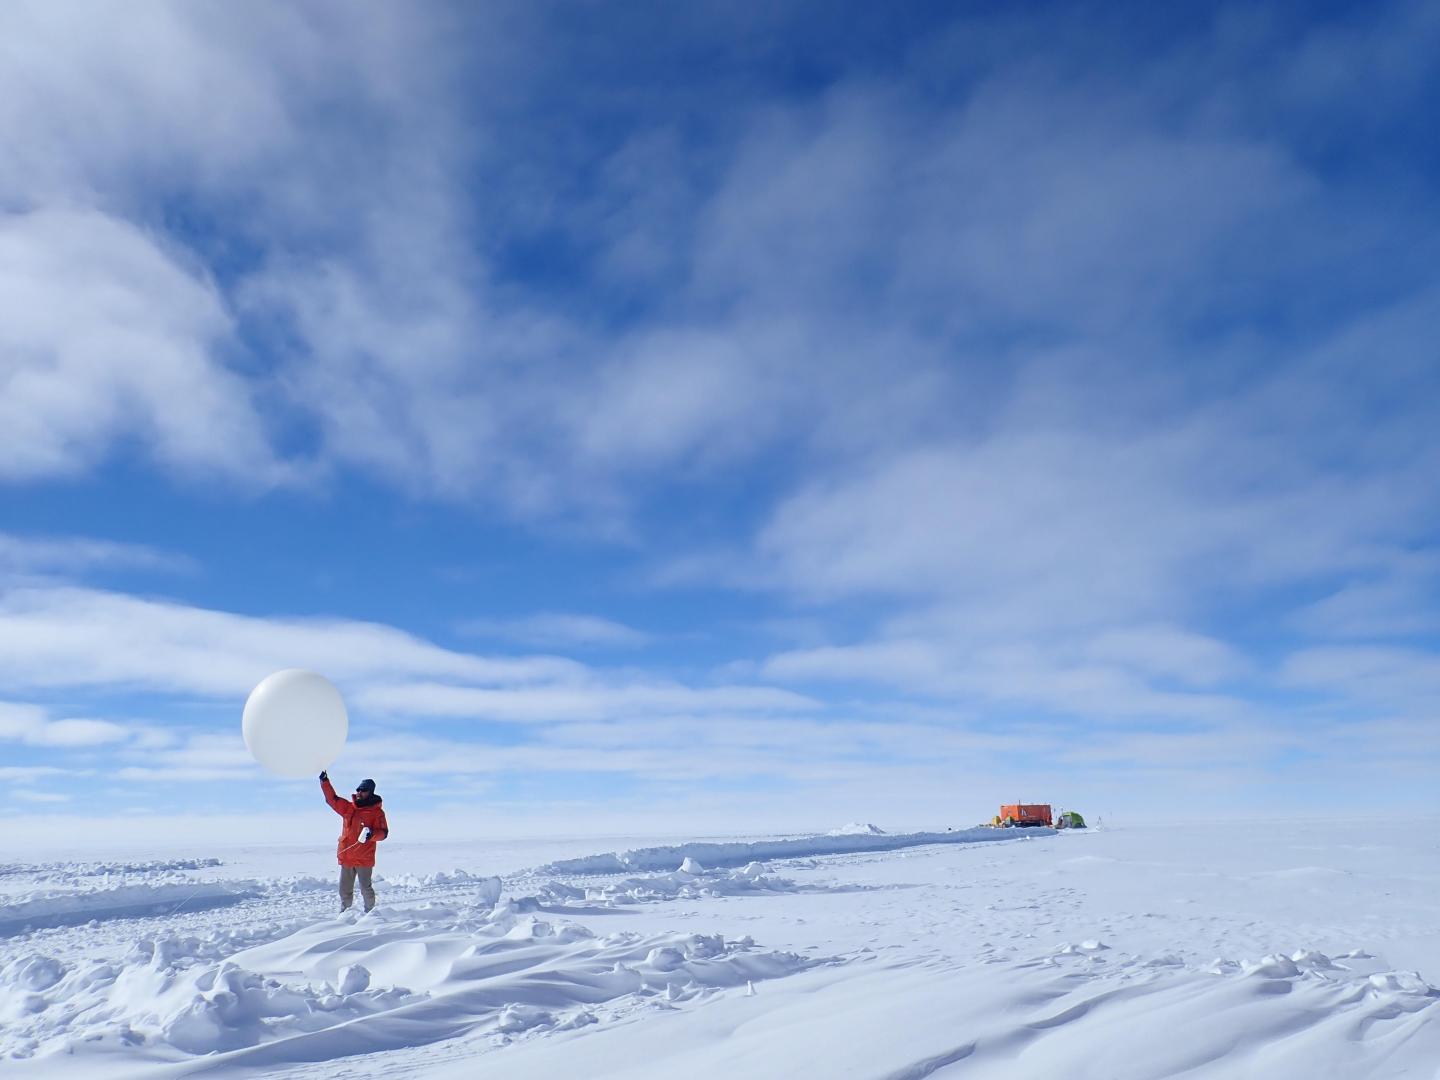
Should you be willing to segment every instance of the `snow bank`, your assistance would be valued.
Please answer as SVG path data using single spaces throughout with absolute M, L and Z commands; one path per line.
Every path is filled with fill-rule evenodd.
M 877 826 L 869 823 L 852 822 L 830 831 L 825 835 L 832 836 L 865 835 L 886 835 L 885 831 Z
M 128 885 L 77 892 L 50 891 L 21 896 L 0 904 L 0 938 L 34 929 L 74 925 L 100 919 L 167 914 L 181 907 L 193 911 L 226 906 L 261 895 L 263 891 L 256 883 L 167 881 L 161 883 Z
M 496 877 L 476 874 L 460 869 L 424 874 L 407 873 L 375 874 L 375 886 L 390 889 L 413 890 L 442 888 L 467 889 L 488 889 L 490 882 L 499 881 Z M 267 892 L 288 895 L 295 895 L 318 891 L 333 892 L 337 884 L 335 877 L 320 877 L 312 875 L 292 875 L 267 883 L 256 883 L 256 887 L 263 887 Z
M 830 891 L 826 886 L 803 886 L 793 880 L 773 874 L 765 864 L 753 861 L 742 868 L 730 870 L 707 870 L 692 858 L 687 858 L 682 869 L 674 872 L 630 877 L 614 882 L 584 887 L 579 887 L 561 882 L 549 882 L 534 896 L 515 901 L 523 908 L 537 909 L 545 905 L 565 905 L 579 902 L 608 906 L 685 899 L 697 899 L 769 893 L 788 893 Z
M 965 844 L 1056 835 L 1048 828 L 1014 829 L 976 828 L 942 833 L 921 833 L 890 835 L 866 833 L 845 833 L 766 841 L 721 843 L 695 842 L 673 846 L 636 849 L 620 853 L 606 853 L 553 862 L 539 868 L 539 872 L 557 874 L 606 874 L 671 870 L 690 857 L 710 867 L 733 867 L 764 860 L 887 850 L 934 844 Z
M 391 875 L 376 875 L 376 881 L 393 887 L 411 889 L 441 886 L 460 886 L 479 885 L 495 879 L 489 876 L 473 874 L 462 869 L 425 874 L 402 873 Z
M 334 877 L 320 877 L 313 875 L 288 875 L 267 883 L 265 887 L 267 893 L 274 895 L 300 895 L 315 892 L 335 892 L 338 880 Z M 381 880 L 377 874 L 376 884 Z
M 98 877 L 153 877 L 159 875 L 177 875 L 185 872 L 218 867 L 223 864 L 218 858 L 180 858 L 137 862 L 107 862 L 12 863 L 0 865 L 0 877 L 23 877 L 32 881 L 52 883 L 75 883 Z

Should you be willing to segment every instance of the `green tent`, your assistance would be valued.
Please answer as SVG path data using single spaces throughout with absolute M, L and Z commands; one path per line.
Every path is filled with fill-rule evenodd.
M 1059 817 L 1055 826 L 1060 829 L 1071 828 L 1086 828 L 1086 824 L 1083 818 L 1078 812 L 1072 811 L 1065 811 Z

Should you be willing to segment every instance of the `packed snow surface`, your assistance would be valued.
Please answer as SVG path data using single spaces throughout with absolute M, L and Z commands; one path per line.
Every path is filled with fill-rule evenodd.
M 516 843 L 382 850 L 376 911 L 338 913 L 328 851 L 136 852 L 134 857 L 0 865 L 0 1072 L 8 1078 L 273 1077 L 673 1077 L 1080 1078 L 1440 1078 L 1440 858 L 1434 832 L 1338 826 L 1112 828 L 1062 835 L 1043 830 L 684 842 L 583 857 L 581 842 Z

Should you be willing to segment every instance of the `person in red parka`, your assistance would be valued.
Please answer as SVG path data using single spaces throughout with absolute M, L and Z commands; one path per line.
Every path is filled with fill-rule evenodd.
M 373 879 L 377 842 L 388 837 L 388 827 L 380 796 L 375 793 L 375 780 L 365 779 L 357 786 L 353 800 L 338 797 L 325 771 L 319 774 L 322 792 L 329 806 L 342 816 L 343 822 L 337 846 L 337 860 L 341 868 L 339 886 L 342 912 L 352 906 L 355 881 L 359 881 L 366 913 L 371 911 L 376 903 Z

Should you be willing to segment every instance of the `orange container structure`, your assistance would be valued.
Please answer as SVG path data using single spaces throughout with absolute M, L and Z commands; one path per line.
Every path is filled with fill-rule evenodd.
M 1050 804 L 1018 804 L 1002 804 L 997 820 L 998 824 L 1009 827 L 1053 827 L 1052 810 Z

